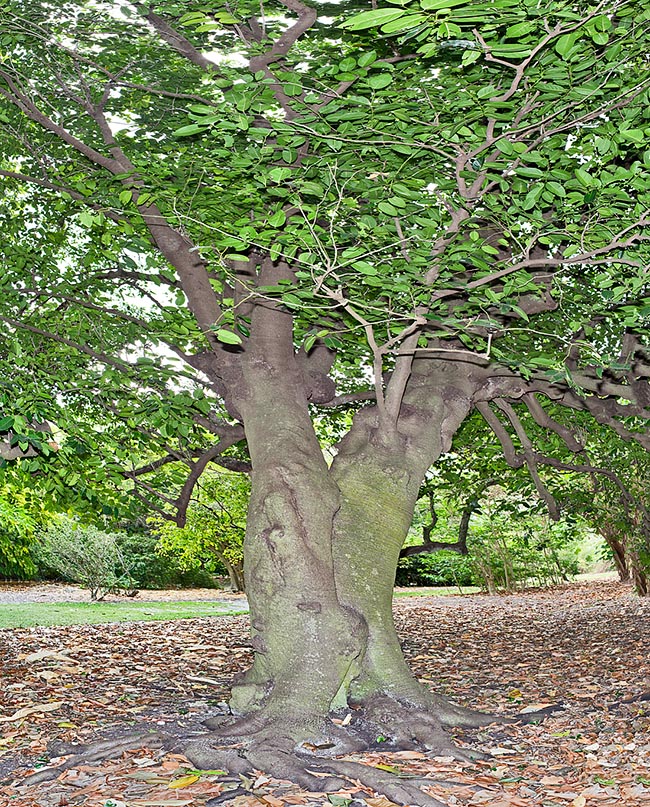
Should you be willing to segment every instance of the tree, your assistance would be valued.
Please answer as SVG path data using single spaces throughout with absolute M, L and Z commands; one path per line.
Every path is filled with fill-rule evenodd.
M 479 584 L 492 595 L 500 590 L 511 592 L 532 585 L 539 586 L 560 583 L 578 571 L 577 546 L 586 536 L 587 524 L 570 512 L 553 521 L 549 519 L 546 507 L 540 500 L 529 477 L 520 469 L 502 468 L 493 458 L 494 448 L 484 422 L 481 428 L 480 418 L 473 417 L 466 420 L 454 441 L 453 450 L 443 457 L 426 479 L 415 514 L 421 533 L 416 536 L 413 529 L 400 553 L 397 580 L 422 578 L 421 584 L 458 584 L 459 573 L 466 584 Z M 428 498 L 428 515 L 422 504 Z M 444 582 L 436 580 L 442 571 Z
M 466 419 L 454 440 L 453 451 L 442 458 L 421 490 L 452 498 L 462 510 L 455 550 L 465 551 L 469 523 L 485 490 L 497 483 L 534 509 L 533 500 L 537 499 L 537 509 L 549 507 L 557 517 L 562 511 L 572 519 L 576 517 L 588 523 L 607 543 L 622 581 L 633 579 L 637 594 L 647 595 L 648 550 L 650 535 L 650 513 L 647 500 L 648 454 L 638 443 L 624 440 L 612 429 L 593 423 L 585 413 L 550 406 L 549 410 L 559 433 L 547 433 L 530 411 L 519 412 L 514 422 L 540 450 L 535 460 L 540 467 L 535 477 L 526 472 L 524 456 L 516 451 L 517 433 L 509 419 L 490 413 L 499 440 L 477 413 Z M 402 555 L 412 555 L 441 548 L 439 542 L 424 541 L 402 549 Z M 579 443 L 574 444 L 573 458 L 561 434 L 564 429 L 565 437 L 572 434 Z
M 228 472 L 216 473 L 205 473 L 202 478 L 200 495 L 189 505 L 185 526 L 181 528 L 159 517 L 150 519 L 160 539 L 160 551 L 173 557 L 183 569 L 213 569 L 215 559 L 227 570 L 232 590 L 244 591 L 243 546 L 249 490 L 248 478 Z
M 244 553 L 256 660 L 232 691 L 234 722 L 192 742 L 186 752 L 198 767 L 261 768 L 319 790 L 340 786 L 347 775 L 371 784 L 399 803 L 433 804 L 415 786 L 328 756 L 388 737 L 391 747 L 419 747 L 460 756 L 442 726 L 483 724 L 493 719 L 453 705 L 421 686 L 406 665 L 392 624 L 391 595 L 397 561 L 426 470 L 447 450 L 460 424 L 476 408 L 500 437 L 508 462 L 526 467 L 551 506 L 537 468 L 542 457 L 522 425 L 521 406 L 576 453 L 582 444 L 548 412 L 548 403 L 587 412 L 625 438 L 650 448 L 647 248 L 650 200 L 645 142 L 648 119 L 647 13 L 631 0 L 613 0 L 594 7 L 557 0 L 460 4 L 427 0 L 374 9 L 368 4 L 271 0 L 263 10 L 245 0 L 227 9 L 217 4 L 8 1 L 4 6 L 0 73 L 7 274 L 1 314 L 17 385 L 40 392 L 46 409 L 85 460 L 84 486 L 103 473 L 182 522 L 195 483 L 210 462 L 224 462 L 245 436 L 253 471 Z M 314 417 L 347 405 L 356 413 L 328 465 L 314 430 Z M 163 465 L 189 472 L 176 494 L 155 488 Z M 131 465 L 128 444 L 141 441 L 160 456 L 141 468 Z M 354 705 L 350 725 L 334 725 L 328 715 Z M 113 418 L 93 434 L 95 412 Z M 236 753 L 227 741 L 245 742 Z
M 30 553 L 30 545 L 32 541 L 35 525 L 35 521 L 25 504 L 24 498 L 19 491 L 14 490 L 6 483 L 0 487 L 0 578 L 29 578 L 34 574 L 35 568 Z

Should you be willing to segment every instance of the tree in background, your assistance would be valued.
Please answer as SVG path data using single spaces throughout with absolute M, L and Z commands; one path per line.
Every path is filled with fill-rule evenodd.
M 232 466 L 245 435 L 253 480 L 244 548 L 255 660 L 232 690 L 233 721 L 190 743 L 186 752 L 198 768 L 262 769 L 320 791 L 343 786 L 348 776 L 382 790 L 395 802 L 435 805 L 416 785 L 332 756 L 372 745 L 380 735 L 392 749 L 415 747 L 462 757 L 442 726 L 483 724 L 493 719 L 449 703 L 415 680 L 404 660 L 390 614 L 394 572 L 423 479 L 474 408 L 496 433 L 509 464 L 527 468 L 542 499 L 555 507 L 538 468 L 553 458 L 525 431 L 528 413 L 544 433 L 556 434 L 571 456 L 583 450 L 577 436 L 553 415 L 564 407 L 586 413 L 649 449 L 648 244 L 650 197 L 647 167 L 649 13 L 630 0 L 612 0 L 596 7 L 559 0 L 462 4 L 427 0 L 359 11 L 358 2 L 310 5 L 297 0 L 237 4 L 58 2 L 11 0 L 3 6 L 0 76 L 4 257 L 1 351 L 17 389 L 38 396 L 45 413 L 69 438 L 58 453 L 53 488 L 76 483 L 92 507 L 94 482 L 108 483 L 184 524 L 194 485 L 211 462 Z M 344 405 L 356 413 L 328 465 L 314 430 L 314 418 Z M 331 713 L 350 715 L 345 726 L 331 722 Z M 38 456 L 28 462 L 33 473 L 45 472 Z M 157 457 L 138 466 L 144 448 Z
M 467 419 L 455 437 L 453 450 L 443 457 L 426 481 L 420 493 L 430 499 L 430 509 L 434 517 L 425 528 L 421 540 L 412 542 L 402 550 L 402 558 L 447 548 L 457 552 L 466 553 L 470 521 L 480 509 L 482 497 L 497 483 L 513 497 L 513 516 L 519 507 L 528 512 L 527 523 L 542 518 L 541 511 L 550 511 L 558 521 L 553 542 L 563 537 L 569 542 L 581 534 L 580 523 L 586 524 L 606 542 L 621 580 L 632 580 L 638 594 L 645 596 L 648 590 L 650 525 L 650 512 L 647 499 L 648 453 L 634 441 L 626 441 L 610 429 L 592 423 L 581 412 L 556 410 L 552 412 L 558 429 L 576 437 L 576 449 L 572 457 L 559 434 L 545 432 L 529 410 L 519 413 L 519 433 L 531 437 L 544 452 L 535 454 L 540 467 L 536 479 L 527 472 L 523 448 L 515 428 L 508 431 L 509 421 L 492 414 L 495 430 L 489 429 L 484 419 L 476 413 Z M 457 525 L 444 525 L 445 534 L 441 541 L 431 541 L 429 535 L 436 522 L 436 498 L 450 502 L 460 513 Z
M 411 533 L 400 553 L 397 577 L 398 584 L 425 585 L 479 585 L 491 594 L 501 591 L 511 592 L 531 586 L 553 585 L 565 581 L 578 572 L 581 545 L 588 534 L 587 523 L 571 515 L 563 515 L 556 521 L 549 519 L 546 508 L 532 488 L 530 477 L 521 478 L 504 468 L 498 482 L 493 478 L 481 478 L 482 472 L 496 471 L 494 463 L 486 462 L 476 435 L 466 451 L 452 452 L 438 463 L 443 472 L 430 476 L 423 487 Z M 484 454 L 489 457 L 489 445 Z
M 36 525 L 35 520 L 25 505 L 23 492 L 14 490 L 5 482 L 0 487 L 0 578 L 7 579 L 24 579 L 33 576 L 36 570 L 30 552 L 30 546 L 32 542 Z
M 0 420 L 0 578 L 11 579 L 28 579 L 34 576 L 37 570 L 32 555 L 32 547 L 38 529 L 46 525 L 53 515 L 47 493 L 34 477 L 15 461 L 19 458 L 35 457 L 40 454 L 44 457 L 52 454 L 54 443 L 43 439 L 43 432 L 37 432 L 22 418 L 5 417 Z
M 230 579 L 231 588 L 235 591 L 244 591 L 243 544 L 250 487 L 247 477 L 227 472 L 210 471 L 202 476 L 197 498 L 189 504 L 185 526 L 181 527 L 159 517 L 151 519 L 154 533 L 160 537 L 159 551 L 164 555 L 171 556 L 184 570 L 203 569 L 213 572 L 215 559 L 225 568 Z

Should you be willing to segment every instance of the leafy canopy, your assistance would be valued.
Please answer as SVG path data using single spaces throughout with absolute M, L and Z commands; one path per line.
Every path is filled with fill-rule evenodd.
M 386 375 L 403 355 L 434 355 L 491 362 L 547 391 L 556 387 L 570 406 L 591 408 L 602 420 L 645 419 L 648 405 L 638 393 L 648 374 L 639 358 L 650 324 L 650 294 L 646 267 L 650 196 L 648 10 L 629 0 L 600 3 L 430 0 L 394 3 L 375 9 L 356 3 L 304 5 L 294 0 L 267 4 L 262 25 L 252 3 L 158 4 L 13 0 L 3 6 L 0 75 L 0 175 L 6 188 L 0 211 L 4 240 L 1 359 L 17 378 L 2 400 L 7 418 L 22 414 L 26 406 L 57 422 L 64 437 L 55 489 L 77 483 L 92 506 L 97 506 L 96 486 L 134 487 L 148 503 L 151 491 L 138 485 L 132 458 L 166 453 L 174 462 L 201 452 L 223 431 L 225 389 L 199 372 L 207 340 L 226 356 L 246 349 L 251 333 L 251 301 L 267 299 L 292 314 L 294 343 L 313 358 L 322 346 L 337 353 L 332 373 L 345 393 L 365 391 L 372 366 L 371 393 L 381 398 Z M 219 306 L 214 317 L 202 318 L 156 234 L 163 225 L 182 235 L 190 252 L 200 258 Z M 284 271 L 271 283 L 257 270 L 268 257 Z M 600 397 L 613 396 L 619 403 L 602 414 Z M 33 472 L 42 469 L 42 458 L 31 459 Z

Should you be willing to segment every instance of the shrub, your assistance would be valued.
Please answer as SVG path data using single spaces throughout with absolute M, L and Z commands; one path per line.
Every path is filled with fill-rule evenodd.
M 401 559 L 398 564 L 396 578 L 396 586 L 462 586 L 471 585 L 475 582 L 471 560 L 467 557 L 456 553 L 443 550 L 435 553 L 414 555 Z
M 102 599 L 109 591 L 132 588 L 132 582 L 119 545 L 120 536 L 115 533 L 108 533 L 91 526 L 82 525 L 66 517 L 59 517 L 44 529 L 34 547 L 34 554 L 39 567 L 46 573 L 51 570 L 65 580 L 79 583 L 88 588 L 92 600 Z
M 176 587 L 192 587 L 213 588 L 217 586 L 214 573 L 220 575 L 226 575 L 226 568 L 216 563 L 211 571 L 199 568 L 185 568 L 173 554 L 161 553 L 160 539 L 147 531 L 120 535 L 118 542 L 124 562 L 134 586 L 144 589 L 158 589 Z
M 0 493 L 0 578 L 9 579 L 27 579 L 34 576 L 36 569 L 30 551 L 35 525 L 35 521 L 19 503 L 10 500 Z

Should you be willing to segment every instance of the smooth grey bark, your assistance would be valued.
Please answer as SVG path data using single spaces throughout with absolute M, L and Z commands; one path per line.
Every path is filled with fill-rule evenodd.
M 252 487 L 244 549 L 246 586 L 249 599 L 255 659 L 253 665 L 233 690 L 232 706 L 239 714 L 257 710 L 256 722 L 267 720 L 293 724 L 293 738 L 308 737 L 309 731 L 322 722 L 353 663 L 363 651 L 365 628 L 362 618 L 340 604 L 335 584 L 331 540 L 334 517 L 340 506 L 339 491 L 328 470 L 312 424 L 301 370 L 293 350 L 291 316 L 272 303 L 256 306 L 252 316 L 252 337 L 241 362 L 242 381 L 235 400 L 243 419 L 252 465 Z M 284 268 L 265 265 L 265 282 L 276 282 Z
M 376 408 L 367 408 L 358 413 L 352 428 L 342 442 L 332 466 L 332 474 L 341 492 L 342 504 L 336 517 L 333 541 L 337 586 L 341 600 L 364 616 L 368 626 L 368 640 L 359 675 L 351 683 L 349 693 L 352 701 L 370 704 L 386 717 L 386 697 L 418 710 L 425 710 L 443 724 L 478 724 L 492 720 L 457 707 L 434 695 L 416 680 L 405 661 L 393 622 L 392 599 L 396 567 L 412 518 L 420 487 L 427 470 L 450 445 L 452 436 L 471 409 L 474 389 L 481 383 L 465 367 L 432 359 L 421 359 L 414 362 L 401 406 L 396 431 L 391 435 L 382 435 L 379 431 Z M 415 723 L 413 736 L 426 746 L 439 746 L 446 741 L 429 723 L 425 726 Z

